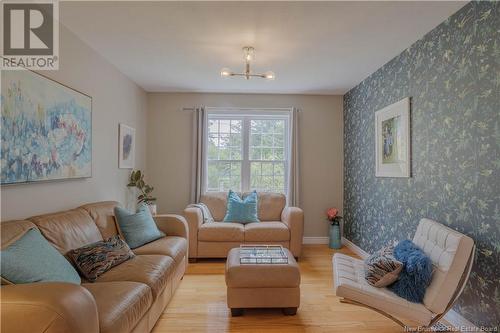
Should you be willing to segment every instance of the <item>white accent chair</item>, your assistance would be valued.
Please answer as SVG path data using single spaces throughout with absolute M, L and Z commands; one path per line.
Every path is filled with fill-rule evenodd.
M 368 284 L 364 276 L 364 261 L 337 252 L 333 257 L 334 290 L 337 296 L 342 298 L 340 302 L 364 306 L 376 311 L 395 321 L 402 326 L 406 326 L 401 320 L 410 320 L 423 327 L 431 327 L 441 319 L 452 307 L 462 292 L 469 277 L 474 257 L 475 247 L 474 242 L 471 238 L 445 226 L 437 222 L 425 218 L 420 221 L 413 239 L 414 243 L 420 247 L 432 260 L 434 269 L 431 283 L 427 289 L 422 303 L 412 303 L 398 296 L 386 288 L 377 288 Z

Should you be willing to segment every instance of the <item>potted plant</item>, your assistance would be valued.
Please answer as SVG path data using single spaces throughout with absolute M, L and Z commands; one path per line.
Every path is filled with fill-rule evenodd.
M 152 215 L 154 215 L 157 213 L 156 198 L 151 195 L 151 194 L 154 189 L 155 188 L 145 183 L 144 178 L 144 174 L 139 170 L 132 170 L 129 181 L 127 185 L 129 187 L 134 187 L 138 189 L 140 194 L 137 198 L 137 204 L 144 203 L 148 206 L 150 210 Z
M 342 217 L 338 215 L 338 209 L 334 208 L 330 208 L 326 211 L 327 219 L 330 223 L 329 232 L 329 247 L 333 249 L 340 249 L 342 245 L 341 244 L 340 226 L 340 222 L 342 219 Z

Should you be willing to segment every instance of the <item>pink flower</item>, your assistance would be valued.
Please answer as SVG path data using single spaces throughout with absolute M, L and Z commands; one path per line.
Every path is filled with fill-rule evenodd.
M 338 210 L 335 208 L 329 208 L 326 213 L 328 220 L 332 221 L 333 220 L 337 217 L 338 213 Z

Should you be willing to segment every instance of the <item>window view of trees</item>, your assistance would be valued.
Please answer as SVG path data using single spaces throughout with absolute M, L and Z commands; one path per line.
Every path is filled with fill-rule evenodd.
M 227 191 L 231 189 L 237 191 L 247 191 L 251 190 L 279 192 L 286 193 L 286 148 L 287 124 L 285 118 L 255 117 L 220 117 L 214 115 L 209 117 L 207 155 L 207 173 L 206 191 Z
M 250 182 L 251 190 L 279 192 L 284 193 L 285 191 L 285 120 L 251 120 L 250 123 Z

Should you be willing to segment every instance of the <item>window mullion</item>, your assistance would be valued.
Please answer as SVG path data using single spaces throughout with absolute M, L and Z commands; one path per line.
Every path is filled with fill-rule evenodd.
M 249 155 L 250 133 L 250 117 L 244 117 L 243 120 L 243 129 L 242 127 L 243 133 L 243 153 L 242 174 L 241 178 L 242 182 L 242 192 L 250 191 L 250 168 Z

